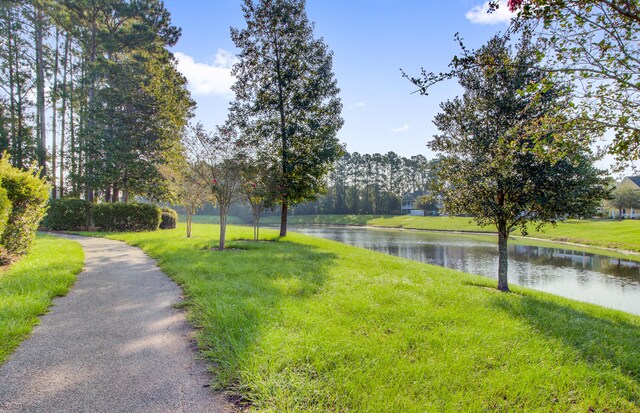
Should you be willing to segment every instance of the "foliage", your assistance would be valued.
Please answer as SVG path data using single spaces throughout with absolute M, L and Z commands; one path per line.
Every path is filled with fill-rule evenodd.
M 161 221 L 159 225 L 159 229 L 175 229 L 177 225 L 178 215 L 176 211 L 170 208 L 164 207 L 160 209 L 162 212 L 161 217 Z
M 6 226 L 1 236 L 0 243 L 6 250 L 9 255 L 22 255 L 27 253 L 35 237 L 38 226 L 46 211 L 46 205 L 49 198 L 49 187 L 44 178 L 39 178 L 37 169 L 25 171 L 12 167 L 6 154 L 0 160 L 0 178 L 2 187 L 6 190 L 7 196 L 11 203 L 11 212 Z
M 606 1 L 598 0 L 511 0 L 508 5 L 512 11 L 519 10 L 518 24 L 537 24 L 540 39 L 539 52 L 545 61 L 547 70 L 563 73 L 572 82 L 581 86 L 575 93 L 576 101 L 580 102 L 579 122 L 568 126 L 592 130 L 611 129 L 616 133 L 609 150 L 623 164 L 640 159 L 640 67 L 640 6 L 637 0 Z M 558 127 L 567 127 L 559 123 Z
M 332 54 L 322 40 L 313 38 L 313 26 L 307 19 L 304 0 L 244 0 L 242 8 L 247 25 L 244 29 L 232 29 L 231 38 L 240 52 L 231 72 L 237 79 L 232 88 L 235 94 L 235 100 L 230 107 L 229 124 L 240 130 L 241 137 L 258 148 L 269 161 L 269 175 L 275 176 L 274 186 L 278 194 L 277 202 L 282 206 L 281 235 L 285 237 L 288 206 L 301 202 L 315 199 L 316 194 L 324 190 L 323 179 L 331 165 L 341 154 L 342 150 L 336 135 L 344 122 L 340 116 L 342 105 L 338 96 L 339 90 L 332 71 Z
M 191 225 L 193 217 L 201 206 L 203 206 L 207 198 L 206 194 L 203 188 L 192 163 L 186 159 L 182 159 L 180 163 L 175 163 L 171 166 L 163 165 L 158 166 L 158 169 L 167 184 L 169 192 L 172 194 L 171 201 L 173 205 L 181 205 L 186 211 L 187 237 L 191 237 Z
M 538 228 L 547 223 L 554 224 L 560 218 L 570 216 L 591 216 L 607 193 L 603 173 L 593 168 L 593 156 L 582 148 L 584 136 L 569 131 L 550 133 L 545 127 L 548 118 L 558 119 L 562 117 L 561 109 L 569 106 L 571 97 L 567 86 L 546 75 L 543 71 L 531 69 L 537 62 L 537 51 L 529 36 L 523 35 L 513 56 L 506 37 L 496 36 L 473 55 L 474 60 L 453 61 L 455 72 L 464 91 L 463 96 L 441 104 L 442 111 L 433 121 L 441 132 L 427 145 L 441 155 L 438 176 L 434 187 L 441 195 L 445 212 L 452 214 L 470 214 L 480 226 L 494 225 L 498 232 L 500 256 L 498 274 L 500 290 L 508 291 L 507 274 L 507 243 L 511 229 L 518 228 L 525 234 L 529 223 L 536 223 Z M 546 83 L 545 92 L 527 89 L 530 84 Z M 419 87 L 425 83 L 416 82 Z
M 616 189 L 613 193 L 613 198 L 607 202 L 614 208 L 618 209 L 620 219 L 622 219 L 622 210 L 626 208 L 640 209 L 640 190 L 632 188 L 625 186 L 623 186 Z
M 7 190 L 0 186 L 0 234 L 4 233 L 4 232 L 7 227 L 8 222 L 13 208 L 12 203 L 8 196 Z
M 79 244 L 73 241 L 45 236 L 37 236 L 32 249 L 21 261 L 15 263 L 0 276 L 0 363 L 4 362 L 15 348 L 29 335 L 35 325 L 39 323 L 38 316 L 44 314 L 51 303 L 53 297 L 65 295 L 76 280 L 76 275 L 82 270 L 84 263 L 83 253 Z
M 85 200 L 77 198 L 61 198 L 50 201 L 48 209 L 43 221 L 43 226 L 51 230 L 70 230 L 72 231 L 83 230 L 90 227 L 92 204 Z
M 188 316 L 198 327 L 198 346 L 214 367 L 214 384 L 246 401 L 255 411 L 390 411 L 415 412 L 442 411 L 638 411 L 640 356 L 640 317 L 517 287 L 518 294 L 497 294 L 486 286 L 496 286 L 491 280 L 294 233 L 279 242 L 275 231 L 263 231 L 263 238 L 274 242 L 249 243 L 233 240 L 251 238 L 250 227 L 229 227 L 229 244 L 244 250 L 213 254 L 206 252 L 217 240 L 211 238 L 211 227 L 194 225 L 194 239 L 184 239 L 183 229 L 160 233 L 127 234 L 111 236 L 144 248 L 185 291 Z
M 125 232 L 154 231 L 158 229 L 160 224 L 162 212 L 160 208 L 154 205 L 139 203 L 101 203 L 93 206 L 92 216 L 95 227 L 102 231 L 108 231 Z
M 220 225 L 219 249 L 223 250 L 225 246 L 226 219 L 232 203 L 241 197 L 242 191 L 242 171 L 245 155 L 234 130 L 227 128 L 221 128 L 214 134 L 206 132 L 199 123 L 192 130 L 186 145 L 192 157 L 193 171 L 198 178 L 200 187 L 204 189 L 209 197 L 216 202 L 219 209 Z

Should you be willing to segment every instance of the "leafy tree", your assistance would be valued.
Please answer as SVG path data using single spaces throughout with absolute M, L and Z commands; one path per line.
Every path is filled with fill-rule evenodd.
M 231 38 L 240 51 L 238 63 L 233 66 L 232 73 L 237 79 L 233 87 L 235 99 L 230 108 L 229 121 L 241 130 L 243 136 L 267 142 L 271 157 L 270 164 L 278 166 L 278 178 L 279 195 L 277 201 L 282 207 L 280 235 L 285 237 L 287 229 L 287 212 L 290 205 L 312 199 L 324 189 L 324 177 L 331 165 L 341 154 L 342 148 L 335 135 L 344 122 L 340 115 L 342 107 L 338 94 L 339 90 L 332 69 L 332 54 L 322 40 L 313 38 L 313 26 L 307 19 L 304 0 L 244 0 L 242 8 L 247 25 L 244 29 L 232 28 Z
M 194 165 L 183 159 L 183 162 L 172 165 L 158 165 L 158 171 L 163 177 L 167 184 L 170 192 L 170 200 L 173 205 L 179 205 L 184 208 L 187 216 L 186 221 L 187 226 L 186 233 L 187 238 L 190 238 L 192 233 L 192 219 L 199 208 L 203 206 L 207 199 L 204 189 L 194 168 Z
M 267 168 L 255 159 L 246 159 L 242 164 L 242 191 L 244 198 L 252 213 L 254 232 L 254 241 L 259 240 L 259 222 L 261 214 L 266 209 L 272 207 L 275 195 L 272 177 Z
M 240 198 L 242 193 L 242 166 L 245 160 L 241 145 L 235 132 L 230 128 L 221 128 L 214 134 L 206 132 L 199 123 L 192 130 L 187 145 L 193 162 L 194 172 L 199 179 L 201 187 L 205 189 L 211 200 L 215 202 L 219 208 L 220 224 L 219 249 L 223 250 L 225 246 L 227 216 L 232 203 Z
M 614 190 L 612 199 L 608 201 L 611 206 L 618 209 L 619 215 L 619 219 L 622 220 L 623 218 L 622 210 L 626 208 L 640 209 L 640 190 L 632 188 L 626 186 L 622 186 Z
M 595 130 L 612 129 L 616 133 L 609 151 L 616 156 L 621 164 L 640 159 L 640 67 L 640 3 L 636 0 L 509 0 L 508 5 L 512 11 L 518 10 L 518 23 L 536 23 L 540 34 L 539 54 L 545 58 L 545 70 L 564 73 L 571 82 L 582 86 L 575 92 L 577 100 L 582 103 L 578 115 L 580 122 L 570 123 L 570 127 Z M 493 2 L 493 8 L 498 7 L 497 2 Z M 559 123 L 558 128 L 567 126 Z
M 602 172 L 593 168 L 591 155 L 579 145 L 567 145 L 566 142 L 582 142 L 581 137 L 568 132 L 563 134 L 531 135 L 528 131 L 544 122 L 548 113 L 559 117 L 557 107 L 566 107 L 570 96 L 566 86 L 546 79 L 548 88 L 544 94 L 528 91 L 527 85 L 544 81 L 544 72 L 530 68 L 536 63 L 536 50 L 529 37 L 522 37 L 514 56 L 505 38 L 496 36 L 474 54 L 476 62 L 454 61 L 453 65 L 464 92 L 462 96 L 441 104 L 442 111 L 435 117 L 434 123 L 441 132 L 427 145 L 441 155 L 435 188 L 441 193 L 444 210 L 451 214 L 470 214 L 479 225 L 494 225 L 498 231 L 499 258 L 498 290 L 508 291 L 507 270 L 507 245 L 510 232 L 517 227 L 526 235 L 528 223 L 533 223 L 539 228 L 547 223 L 555 224 L 557 220 L 567 216 L 588 216 L 594 212 L 606 191 Z

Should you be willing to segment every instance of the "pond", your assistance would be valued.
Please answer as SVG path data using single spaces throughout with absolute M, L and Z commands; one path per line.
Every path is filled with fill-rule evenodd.
M 573 299 L 596 304 L 640 315 L 640 262 L 572 250 L 570 245 L 558 244 L 557 248 L 525 244 L 512 238 L 509 242 L 509 282 L 515 284 Z M 498 255 L 497 238 L 489 235 L 456 234 L 440 232 L 394 230 L 365 227 L 324 226 L 291 226 L 291 230 L 405 258 L 490 277 L 497 278 Z

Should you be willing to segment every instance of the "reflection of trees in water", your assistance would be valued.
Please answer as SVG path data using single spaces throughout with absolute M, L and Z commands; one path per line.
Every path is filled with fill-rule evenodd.
M 467 239 L 462 236 L 458 238 L 449 234 L 437 235 L 395 231 L 374 230 L 363 228 L 315 228 L 306 232 L 319 236 L 388 254 L 454 269 L 495 278 L 497 269 L 497 247 L 493 243 Z M 572 276 L 579 285 L 585 286 L 593 283 L 597 272 L 615 277 L 602 276 L 598 282 L 604 285 L 619 285 L 622 280 L 637 284 L 640 280 L 640 264 L 632 261 L 607 257 L 565 249 L 512 244 L 509 251 L 510 272 L 518 278 L 519 284 L 533 286 L 539 283 Z M 568 272 L 561 270 L 570 268 L 576 270 Z

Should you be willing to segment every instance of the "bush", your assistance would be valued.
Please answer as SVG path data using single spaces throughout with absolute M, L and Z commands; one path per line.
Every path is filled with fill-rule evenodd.
M 138 203 L 101 203 L 93 206 L 92 217 L 93 215 L 93 222 L 97 229 L 101 231 L 112 231 L 121 232 L 154 231 L 159 228 L 162 210 L 155 205 Z
M 164 207 L 165 208 L 161 208 L 162 213 L 161 220 L 159 228 L 162 229 L 175 229 L 177 224 L 178 216 L 177 212 L 173 209 Z
M 5 154 L 0 161 L 0 177 L 1 183 L 11 204 L 11 208 L 6 225 L 0 239 L 0 243 L 9 255 L 21 255 L 27 253 L 34 240 L 38 226 L 46 211 L 50 188 L 43 178 L 37 178 L 38 170 L 23 171 L 10 165 L 8 158 Z M 7 213 L 4 208 L 2 214 Z
M 52 230 L 83 230 L 90 226 L 90 221 L 92 204 L 88 201 L 77 198 L 65 198 L 61 199 L 56 199 L 51 201 L 43 222 L 43 226 Z
M 8 197 L 7 190 L 0 186 L 0 237 L 4 232 L 8 223 L 12 209 L 12 204 Z

